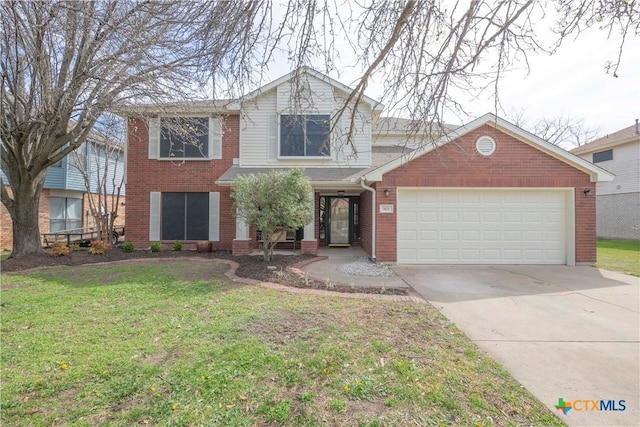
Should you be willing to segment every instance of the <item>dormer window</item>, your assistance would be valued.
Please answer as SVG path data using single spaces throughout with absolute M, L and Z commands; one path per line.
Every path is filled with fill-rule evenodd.
M 330 115 L 280 115 L 280 150 L 279 152 L 281 157 L 324 157 L 330 155 L 330 142 L 329 138 L 330 126 Z

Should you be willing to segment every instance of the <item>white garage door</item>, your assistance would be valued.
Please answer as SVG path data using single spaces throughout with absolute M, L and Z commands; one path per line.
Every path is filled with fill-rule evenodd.
M 400 188 L 398 192 L 398 263 L 409 264 L 567 264 L 566 244 L 567 226 L 566 191 L 550 190 L 431 189 L 417 188 Z

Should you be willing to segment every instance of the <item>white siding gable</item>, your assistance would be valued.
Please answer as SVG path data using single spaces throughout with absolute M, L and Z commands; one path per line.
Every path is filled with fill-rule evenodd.
M 302 75 L 304 86 L 297 94 L 297 98 L 292 100 L 295 95 L 290 81 L 286 81 L 275 88 L 244 102 L 242 106 L 240 128 L 240 166 L 326 166 L 333 167 L 342 165 L 356 167 L 371 166 L 371 112 L 368 105 L 359 106 L 354 119 L 353 140 L 357 153 L 350 147 L 345 145 L 350 123 L 350 109 L 346 110 L 344 116 L 339 119 L 331 138 L 331 156 L 324 158 L 288 158 L 279 157 L 279 136 L 280 114 L 328 114 L 333 118 L 347 95 L 332 85 L 310 75 Z
M 613 159 L 596 163 L 596 165 L 616 175 L 612 182 L 602 182 L 597 184 L 597 195 L 618 194 L 640 192 L 640 142 L 631 143 L 612 147 L 613 153 Z M 593 160 L 593 153 L 586 153 L 579 156 L 591 163 Z M 609 150 L 605 148 L 596 152 Z

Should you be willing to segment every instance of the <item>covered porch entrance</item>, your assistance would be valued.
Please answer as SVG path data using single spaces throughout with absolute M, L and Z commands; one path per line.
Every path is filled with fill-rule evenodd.
M 360 244 L 359 195 L 348 195 L 342 191 L 334 195 L 320 195 L 319 202 L 319 242 L 320 246 L 338 247 L 347 247 Z

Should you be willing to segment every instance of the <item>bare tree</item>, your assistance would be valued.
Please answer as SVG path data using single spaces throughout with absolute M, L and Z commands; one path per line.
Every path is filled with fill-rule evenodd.
M 156 103 L 238 95 L 263 83 L 261 71 L 275 60 L 288 62 L 293 68 L 305 65 L 336 75 L 343 68 L 354 68 L 360 73 L 337 116 L 345 114 L 355 124 L 358 105 L 372 81 L 383 81 L 383 100 L 390 113 L 405 115 L 418 123 L 416 129 L 440 127 L 445 111 L 464 111 L 451 95 L 452 87 L 476 93 L 491 89 L 497 100 L 500 77 L 516 62 L 525 61 L 531 52 L 554 52 L 566 37 L 577 35 L 587 27 L 600 26 L 605 37 L 618 36 L 621 48 L 619 56 L 608 63 L 610 74 L 618 75 L 625 38 L 640 34 L 640 14 L 637 0 L 570 0 L 548 3 L 531 0 L 411 1 L 389 1 L 368 3 L 288 0 L 283 6 L 268 0 L 260 2 L 209 1 L 205 2 L 160 2 L 117 0 L 99 2 L 48 2 L 4 1 L 0 6 L 1 87 L 0 124 L 2 167 L 13 190 L 13 196 L 2 186 L 2 200 L 13 218 L 14 256 L 40 251 L 37 209 L 46 169 L 79 146 L 103 111 L 120 108 L 127 102 Z M 542 45 L 541 37 L 548 36 L 551 23 L 555 37 L 551 45 Z M 75 119 L 75 125 L 68 127 L 69 119 Z
M 204 88 L 215 75 L 230 87 L 237 87 L 252 74 L 253 53 L 251 46 L 265 42 L 253 22 L 270 10 L 270 5 L 259 6 L 240 2 L 158 2 L 124 0 L 99 2 L 29 1 L 5 1 L 0 6 L 0 61 L 2 97 L 0 101 L 0 149 L 2 169 L 8 179 L 13 195 L 2 185 L 1 198 L 13 221 L 14 246 L 12 257 L 41 251 L 38 223 L 38 206 L 47 168 L 72 152 L 84 142 L 96 121 L 107 110 L 117 108 L 130 100 L 157 102 L 202 98 Z
M 538 119 L 532 120 L 528 118 L 524 110 L 520 110 L 512 110 L 510 116 L 510 120 L 516 125 L 522 128 L 552 144 L 566 149 L 570 149 L 587 143 L 597 138 L 601 132 L 599 128 L 586 125 L 583 119 L 574 118 L 568 115 L 561 115 L 554 117 L 543 117 Z
M 100 120 L 100 131 L 94 129 L 89 136 L 90 143 L 86 143 L 72 153 L 72 167 L 79 172 L 83 179 L 87 195 L 87 202 L 100 240 L 110 242 L 112 232 L 118 213 L 124 182 L 124 163 L 123 154 L 124 148 L 122 143 L 124 132 L 122 121 L 111 115 L 104 115 Z

